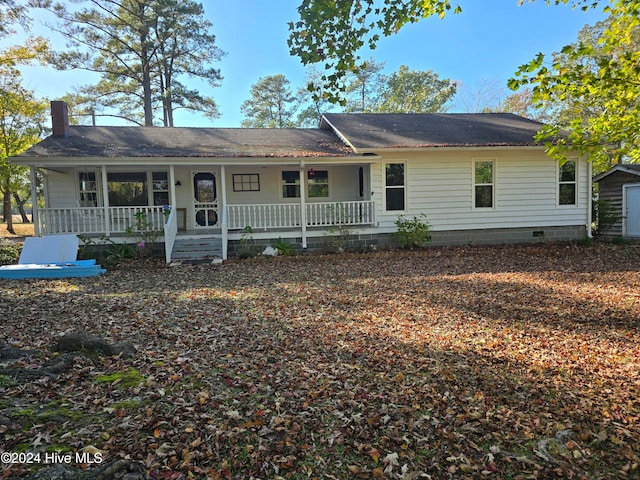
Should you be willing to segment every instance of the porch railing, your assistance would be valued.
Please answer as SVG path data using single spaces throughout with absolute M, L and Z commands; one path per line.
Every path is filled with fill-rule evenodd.
M 253 229 L 289 228 L 302 226 L 300 203 L 294 204 L 227 205 L 228 221 L 228 229 L 233 230 L 238 230 L 249 226 Z M 348 225 L 353 226 L 375 224 L 375 206 L 373 201 L 346 201 L 344 202 L 316 202 L 306 204 L 306 226 L 313 227 L 321 227 L 339 225 Z
M 99 207 L 57 208 L 47 208 L 39 209 L 38 221 L 40 234 L 59 234 L 64 233 L 87 234 L 114 234 L 125 233 L 128 227 L 136 227 L 136 214 L 145 213 L 145 222 L 151 224 L 151 230 L 163 230 L 165 223 L 167 219 L 162 206 L 133 206 L 131 207 L 110 207 L 106 209 Z
M 110 207 L 106 209 L 100 207 L 50 208 L 39 209 L 38 221 L 41 234 L 52 234 L 71 233 L 87 235 L 114 234 L 126 233 L 128 227 L 136 227 L 136 214 L 145 213 L 145 221 L 151 224 L 151 229 L 163 231 L 168 219 L 163 206 L 136 206 L 134 207 Z M 302 226 L 301 204 L 297 203 L 286 204 L 236 205 L 226 205 L 226 225 L 229 230 L 241 230 L 248 226 L 255 230 L 259 229 L 298 228 Z M 305 207 L 306 227 L 325 227 L 339 225 L 357 226 L 362 225 L 370 225 L 375 223 L 375 206 L 373 201 L 346 201 L 342 202 L 321 202 L 307 203 Z M 176 209 L 172 208 L 170 212 L 174 213 Z
M 166 223 L 164 226 L 165 254 L 166 263 L 170 263 L 173 249 L 178 230 L 177 225 L 176 208 L 171 209 L 171 210 Z

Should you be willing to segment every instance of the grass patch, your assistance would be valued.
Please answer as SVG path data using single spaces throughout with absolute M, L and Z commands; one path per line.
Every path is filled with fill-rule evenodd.
M 145 382 L 145 377 L 136 369 L 132 367 L 125 371 L 102 375 L 96 377 L 96 382 L 101 383 L 106 383 L 123 388 L 127 388 L 139 386 Z

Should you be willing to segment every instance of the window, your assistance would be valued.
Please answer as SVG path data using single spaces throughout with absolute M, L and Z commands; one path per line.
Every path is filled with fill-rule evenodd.
M 194 195 L 196 203 L 213 203 L 217 200 L 217 196 L 215 176 L 212 173 L 206 172 L 194 174 Z
M 109 172 L 107 175 L 107 184 L 109 205 L 114 206 L 142 206 L 151 205 L 160 206 L 169 204 L 169 185 L 167 172 Z
M 493 208 L 494 186 L 494 161 L 474 161 L 474 204 L 475 208 Z
M 308 190 L 308 198 L 327 198 L 329 195 L 329 185 L 328 170 L 317 170 L 311 169 L 307 172 Z
M 572 160 L 568 160 L 561 164 L 559 168 L 559 205 L 576 205 L 576 162 Z
M 80 207 L 98 207 L 98 195 L 96 173 L 94 172 L 79 172 L 79 190 L 80 194 L 79 203 Z
M 385 192 L 386 210 L 391 211 L 400 211 L 405 210 L 405 165 L 401 163 L 385 164 Z
M 148 205 L 147 172 L 112 172 L 107 174 L 109 205 L 114 206 L 137 206 Z
M 300 198 L 300 172 L 296 170 L 297 171 L 282 171 L 282 194 L 283 198 Z
M 260 187 L 259 174 L 233 174 L 232 178 L 233 188 L 233 192 L 260 191 Z
M 153 205 L 158 206 L 165 205 L 169 205 L 169 189 L 168 176 L 166 172 L 153 172 L 152 177 Z

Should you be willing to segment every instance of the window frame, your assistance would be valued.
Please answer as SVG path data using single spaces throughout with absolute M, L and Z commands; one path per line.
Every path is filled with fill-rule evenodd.
M 300 179 L 300 170 L 281 170 L 280 173 L 280 187 L 279 187 L 281 199 L 285 200 L 292 199 L 300 199 L 301 188 Z M 297 181 L 291 182 L 286 182 L 285 177 L 284 179 L 285 172 L 291 173 L 295 173 L 297 176 Z M 298 191 L 296 195 L 285 195 L 285 188 L 293 188 Z
M 99 185 L 100 177 L 97 171 L 77 171 L 78 201 L 78 205 L 81 207 L 88 207 L 88 208 L 100 206 L 100 192 L 101 190 Z M 84 182 L 88 183 L 93 182 L 96 189 L 91 189 L 83 188 L 83 176 L 93 176 L 93 180 L 89 180 L 85 179 Z M 91 195 L 94 197 L 92 201 L 83 200 L 84 195 Z
M 331 192 L 331 186 L 330 173 L 329 169 L 319 169 L 309 168 L 306 172 L 305 176 L 306 178 L 306 198 L 309 200 L 316 200 L 329 199 Z M 313 179 L 308 177 L 314 176 L 317 172 L 326 172 L 326 183 L 312 183 Z M 311 195 L 312 187 L 324 186 L 326 184 L 326 195 Z
M 233 173 L 232 176 L 232 188 L 234 192 L 257 192 L 261 191 L 260 178 L 260 173 Z
M 385 162 L 383 165 L 384 169 L 383 174 L 384 200 L 384 212 L 407 212 L 407 165 L 406 161 L 395 161 L 393 162 Z M 387 168 L 392 165 L 402 165 L 402 184 L 394 185 L 389 185 L 388 182 Z M 388 192 L 391 190 L 402 190 L 402 209 L 390 209 L 389 206 Z
M 562 207 L 578 207 L 578 168 L 579 162 L 575 159 L 567 159 L 564 163 L 558 162 L 556 171 L 557 173 L 557 206 Z M 562 203 L 562 186 L 573 185 L 573 203 Z M 570 162 L 574 164 L 573 172 L 573 180 L 563 180 L 563 167 Z
M 109 207 L 115 207 L 122 206 L 124 207 L 161 206 L 170 204 L 170 195 L 169 172 L 164 170 L 133 170 L 118 169 L 107 171 L 107 182 L 106 189 L 109 196 Z M 119 177 L 126 178 L 127 174 L 132 177 L 139 177 L 137 181 L 143 183 L 143 189 L 146 195 L 146 202 L 142 205 L 114 205 L 111 200 L 111 191 L 109 188 L 109 183 L 120 183 Z M 102 177 L 96 171 L 97 200 L 98 206 L 102 206 Z M 79 203 L 84 191 L 79 181 L 78 186 Z M 81 175 L 94 172 L 78 171 L 78 179 Z
M 149 171 L 148 174 L 149 183 L 151 187 L 149 190 L 150 192 L 150 204 L 154 206 L 158 206 L 169 205 L 170 203 L 169 173 L 165 171 Z M 156 193 L 157 194 L 166 194 L 166 202 L 157 203 L 156 201 L 157 197 Z M 157 179 L 153 176 L 158 174 L 164 174 L 166 178 L 162 179 Z M 157 183 L 165 183 L 166 187 L 162 188 L 156 188 Z
M 472 199 L 473 209 L 483 211 L 494 210 L 496 207 L 496 169 L 497 163 L 495 158 L 474 158 L 472 161 Z M 478 164 L 491 164 L 491 182 L 477 182 L 477 174 Z M 478 187 L 491 187 L 491 206 L 478 206 Z

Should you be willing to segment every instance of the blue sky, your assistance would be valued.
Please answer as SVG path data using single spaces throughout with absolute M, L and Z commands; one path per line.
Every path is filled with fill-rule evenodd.
M 441 77 L 462 82 L 464 87 L 452 111 L 462 110 L 463 95 L 472 96 L 484 85 L 491 84 L 506 91 L 506 82 L 521 64 L 528 62 L 539 52 L 549 54 L 576 40 L 578 31 L 586 24 L 592 24 L 604 18 L 600 11 L 583 12 L 567 6 L 546 6 L 544 0 L 539 0 L 518 6 L 518 0 L 460 0 L 463 11 L 460 15 L 449 15 L 443 19 L 431 18 L 403 28 L 399 34 L 382 39 L 374 52 L 362 52 L 363 58 L 385 63 L 385 73 L 390 74 L 403 64 L 414 70 L 433 70 Z M 250 86 L 266 75 L 285 74 L 294 88 L 302 85 L 306 71 L 297 59 L 289 55 L 287 44 L 288 22 L 297 20 L 297 9 L 301 0 L 205 0 L 204 5 L 206 14 L 213 23 L 217 46 L 227 53 L 218 65 L 224 78 L 221 87 L 209 90 L 202 86 L 201 91 L 214 97 L 219 105 L 222 117 L 212 122 L 197 115 L 183 114 L 176 117 L 177 126 L 203 126 L 238 127 L 242 119 L 240 104 L 249 97 Z M 73 86 L 91 82 L 91 77 L 82 72 L 59 72 L 34 66 L 24 71 L 25 86 L 35 91 L 36 95 L 50 100 L 62 95 Z M 33 33 L 51 37 L 49 30 L 36 20 Z

